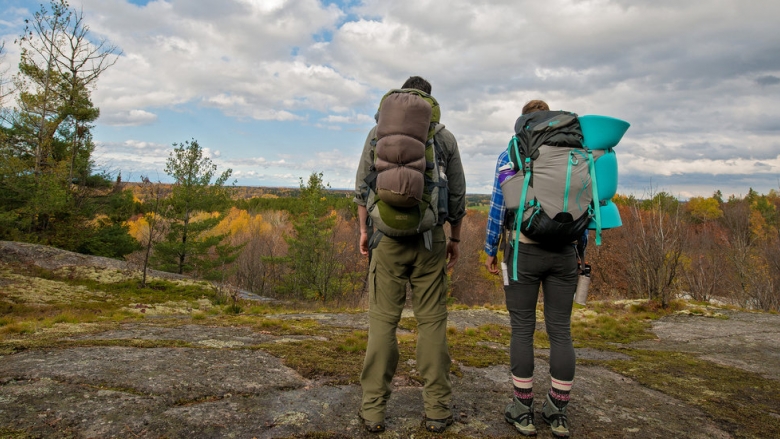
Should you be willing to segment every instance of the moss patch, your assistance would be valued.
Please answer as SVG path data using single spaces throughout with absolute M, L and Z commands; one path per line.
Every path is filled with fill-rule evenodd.
M 324 326 L 320 325 L 313 321 L 286 321 L 269 319 L 255 324 L 255 328 L 262 328 L 269 333 L 279 335 L 283 333 L 307 335 L 317 335 L 327 340 L 303 340 L 284 343 L 264 343 L 254 347 L 265 351 L 282 359 L 285 365 L 292 368 L 308 379 L 322 379 L 333 384 L 358 384 L 365 354 L 368 336 L 366 331 Z M 452 373 L 460 375 L 459 364 L 473 367 L 485 367 L 502 364 L 508 364 L 509 359 L 507 349 L 511 330 L 503 326 L 491 324 L 459 331 L 452 327 L 448 328 L 448 338 L 450 353 L 453 360 Z M 407 322 L 410 333 L 401 332 L 397 335 L 399 354 L 399 362 L 395 377 L 422 384 L 422 380 L 416 369 L 416 327 Z
M 580 308 L 573 310 L 571 328 L 575 347 L 591 347 L 599 349 L 608 349 L 607 345 L 616 343 L 625 344 L 637 341 L 657 338 L 650 332 L 652 321 L 669 314 L 675 310 L 675 308 L 666 309 L 660 308 L 648 301 L 617 301 L 615 302 L 593 302 L 586 308 Z
M 0 427 L 0 438 L 5 439 L 28 439 L 36 437 L 20 430 L 14 430 L 2 427 Z
M 505 326 L 493 324 L 489 324 L 473 328 L 466 328 L 462 331 L 458 331 L 453 328 L 448 328 L 448 340 L 450 352 L 454 361 L 470 367 L 486 367 L 503 364 L 507 366 L 509 362 L 508 347 L 511 336 L 511 330 Z
M 351 331 L 329 328 L 321 335 L 326 336 L 328 340 L 304 340 L 286 343 L 264 343 L 255 347 L 282 359 L 285 365 L 293 369 L 306 378 L 316 380 L 321 379 L 334 384 L 358 384 L 364 356 L 367 337 L 366 331 Z
M 739 438 L 766 437 L 780 437 L 780 383 L 774 380 L 764 378 L 756 374 L 698 359 L 689 354 L 663 351 L 620 350 L 632 357 L 631 361 L 618 360 L 604 362 L 608 367 L 618 373 L 632 378 L 645 386 L 665 393 L 700 408 L 721 423 L 724 429 Z
M 92 331 L 90 327 L 79 327 L 80 324 L 95 324 L 140 319 L 149 316 L 173 316 L 192 315 L 194 310 L 209 312 L 213 309 L 214 291 L 205 282 L 153 279 L 142 289 L 135 276 L 116 270 L 87 267 L 72 267 L 51 271 L 35 267 L 24 267 L 12 265 L 0 265 L 0 272 L 3 284 L 0 297 L 0 340 L 11 340 L 41 332 L 58 333 L 63 336 Z

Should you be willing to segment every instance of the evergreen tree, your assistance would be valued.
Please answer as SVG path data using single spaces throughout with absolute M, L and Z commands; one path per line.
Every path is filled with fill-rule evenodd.
M 214 264 L 213 259 L 218 259 L 222 256 L 216 253 L 216 247 L 224 240 L 224 235 L 216 235 L 207 233 L 219 223 L 218 216 L 206 215 L 226 208 L 230 200 L 225 184 L 233 171 L 229 169 L 220 174 L 212 184 L 217 168 L 208 157 L 203 157 L 203 150 L 194 138 L 181 144 L 173 143 L 174 148 L 167 161 L 165 171 L 175 182 L 170 195 L 160 213 L 169 221 L 169 231 L 164 241 L 156 245 L 152 261 L 161 269 L 181 274 L 195 272 L 196 275 L 203 275 L 210 271 Z M 223 250 L 223 254 L 231 253 Z
M 304 212 L 295 219 L 293 223 L 295 234 L 286 238 L 289 247 L 288 254 L 289 272 L 286 279 L 285 288 L 289 294 L 302 298 L 326 301 L 331 299 L 340 292 L 339 263 L 334 257 L 334 245 L 333 234 L 336 217 L 329 209 L 325 194 L 326 187 L 322 180 L 322 173 L 312 173 L 305 186 L 302 178 L 300 184 L 301 190 L 299 199 Z

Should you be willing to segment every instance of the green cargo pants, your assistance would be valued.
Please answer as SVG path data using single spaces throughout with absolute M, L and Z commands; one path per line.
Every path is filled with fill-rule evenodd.
M 430 419 L 442 419 L 450 416 L 451 383 L 449 378 L 450 360 L 446 339 L 447 321 L 446 296 L 447 285 L 446 268 L 446 239 L 443 228 L 439 226 L 433 230 L 433 241 L 431 250 L 426 249 L 422 236 L 395 238 L 384 236 L 374 250 L 369 269 L 369 332 L 367 349 L 361 379 L 363 393 L 361 414 L 364 419 L 373 422 L 384 421 L 386 405 L 391 393 L 390 385 L 399 360 L 399 354 L 396 331 L 406 299 L 406 282 L 411 282 L 413 309 L 417 324 L 417 341 L 416 352 L 417 368 L 424 381 L 423 395 L 425 414 Z

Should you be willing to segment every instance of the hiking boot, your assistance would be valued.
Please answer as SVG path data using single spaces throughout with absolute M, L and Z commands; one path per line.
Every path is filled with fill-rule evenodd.
M 533 403 L 529 406 L 522 404 L 517 398 L 513 398 L 513 402 L 506 407 L 505 412 L 505 420 L 514 426 L 519 433 L 525 436 L 535 436 L 537 433 L 534 423 Z
M 358 415 L 363 424 L 364 429 L 371 433 L 380 433 L 385 432 L 386 428 L 384 420 L 375 422 L 364 419 L 362 414 L 362 410 L 358 410 Z
M 545 422 L 550 425 L 553 436 L 558 437 L 569 437 L 568 420 L 566 413 L 566 407 L 559 408 L 553 403 L 549 394 L 548 394 L 542 408 L 542 417 Z
M 427 431 L 434 433 L 443 433 L 448 426 L 452 425 L 454 421 L 453 416 L 448 416 L 447 418 L 441 419 L 437 419 L 425 418 L 425 427 Z

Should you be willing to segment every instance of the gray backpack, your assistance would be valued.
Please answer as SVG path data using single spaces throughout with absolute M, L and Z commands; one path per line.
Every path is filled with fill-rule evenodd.
M 514 248 L 517 253 L 520 232 L 540 245 L 552 248 L 560 248 L 579 239 L 588 227 L 593 213 L 594 187 L 593 164 L 605 152 L 588 150 L 582 146 L 583 135 L 576 114 L 562 111 L 542 111 L 521 116 L 516 122 L 515 133 L 508 146 L 508 155 L 512 167 L 517 173 L 502 182 L 501 187 L 508 213 L 507 227 L 515 231 Z M 517 277 L 515 264 L 513 278 Z

